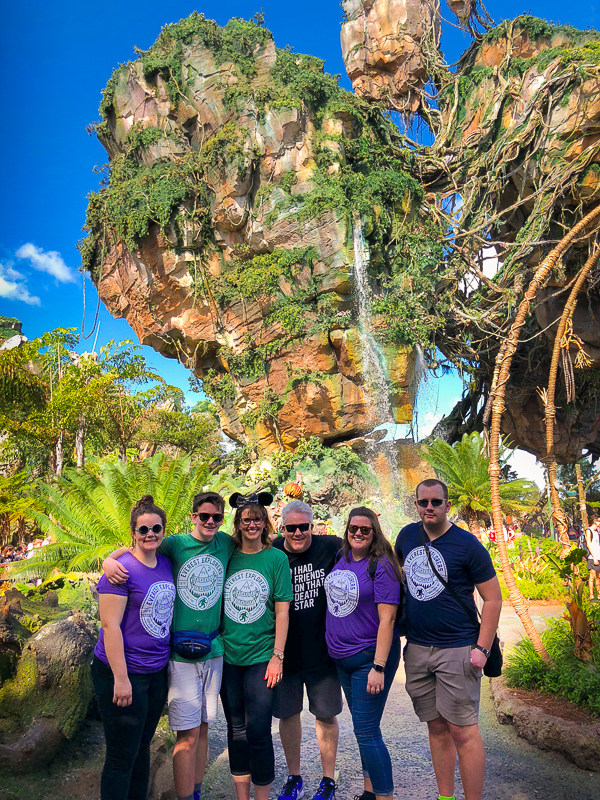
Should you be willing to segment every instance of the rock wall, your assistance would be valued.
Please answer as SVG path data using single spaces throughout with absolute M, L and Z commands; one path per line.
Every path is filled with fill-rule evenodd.
M 109 185 L 89 200 L 88 231 L 81 253 L 111 314 L 126 318 L 142 342 L 190 367 L 218 406 L 223 430 L 236 441 L 254 442 L 262 452 L 294 447 L 299 439 L 315 435 L 327 442 L 365 433 L 379 421 L 362 368 L 362 351 L 354 304 L 352 227 L 359 212 L 369 235 L 378 236 L 380 251 L 386 234 L 378 220 L 410 215 L 419 185 L 402 172 L 393 179 L 404 181 L 400 198 L 388 189 L 387 159 L 395 155 L 388 123 L 322 72 L 322 61 L 276 49 L 268 30 L 234 19 L 223 29 L 198 14 L 165 29 L 152 49 L 116 72 L 105 91 L 98 134 L 112 161 Z M 413 354 L 410 346 L 381 349 L 397 422 L 411 419 Z M 369 152 L 370 147 L 380 154 L 378 162 Z

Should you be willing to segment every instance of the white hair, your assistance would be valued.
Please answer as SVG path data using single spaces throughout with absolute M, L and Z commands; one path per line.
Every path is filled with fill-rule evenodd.
M 287 517 L 289 513 L 301 513 L 306 515 L 311 523 L 313 522 L 313 511 L 309 505 L 299 500 L 293 500 L 283 507 L 281 514 L 282 516 L 282 524 L 285 525 Z

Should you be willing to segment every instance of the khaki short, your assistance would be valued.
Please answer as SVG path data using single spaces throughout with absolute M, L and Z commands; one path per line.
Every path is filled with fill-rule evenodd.
M 478 719 L 482 670 L 471 666 L 471 645 L 453 648 L 426 647 L 407 643 L 404 652 L 406 679 L 406 689 L 412 701 L 415 711 L 421 722 L 428 722 L 441 717 L 458 726 L 467 726 L 477 724 Z

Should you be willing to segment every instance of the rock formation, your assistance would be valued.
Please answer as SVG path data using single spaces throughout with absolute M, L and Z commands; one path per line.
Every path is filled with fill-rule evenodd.
M 22 770 L 33 764 L 37 767 L 53 758 L 64 739 L 73 737 L 86 713 L 92 696 L 91 678 L 89 672 L 90 655 L 96 640 L 96 629 L 82 613 L 69 614 L 65 608 L 59 607 L 56 593 L 49 592 L 37 602 L 30 602 L 15 588 L 0 596 L 0 768 Z
M 456 433 L 480 427 L 492 380 L 496 355 L 535 265 L 592 204 L 600 202 L 599 35 L 522 16 L 478 36 L 452 73 L 439 53 L 439 6 L 415 0 L 345 0 L 342 39 L 345 61 L 357 94 L 345 93 L 315 58 L 276 49 L 269 32 L 259 25 L 234 18 L 223 29 L 199 14 L 165 27 L 154 46 L 117 70 L 105 90 L 97 132 L 111 157 L 109 180 L 90 200 L 82 257 L 111 313 L 127 318 L 142 342 L 187 365 L 217 404 L 224 432 L 267 453 L 314 435 L 329 445 L 361 438 L 382 421 L 410 421 L 417 343 L 434 366 L 439 356 L 472 376 L 468 395 L 447 427 Z M 525 341 L 515 356 L 504 426 L 513 442 L 543 457 L 543 407 L 537 391 L 547 381 L 554 318 L 565 295 L 541 294 Z M 600 455 L 596 334 L 583 310 L 600 302 L 594 273 L 575 319 L 569 354 L 589 345 L 589 361 L 578 360 L 576 401 L 558 397 L 556 453 L 560 461 L 577 459 L 583 446 Z M 414 147 L 379 110 L 384 106 L 424 114 L 436 138 L 431 147 Z M 582 239 L 569 251 L 550 283 L 559 290 L 568 285 L 590 244 Z M 486 14 L 476 2 L 448 3 L 468 30 Z M 437 90 L 437 103 L 426 107 L 419 94 L 428 79 Z M 369 293 L 369 319 L 359 310 L 361 286 Z M 496 267 L 490 274 L 483 261 L 486 250 Z
M 361 224 L 380 259 L 398 216 L 408 221 L 405 226 L 418 232 L 420 185 L 405 172 L 393 142 L 393 126 L 322 72 L 322 61 L 276 49 L 268 30 L 237 19 L 222 29 L 197 14 L 177 25 L 167 26 L 152 49 L 116 72 L 105 91 L 98 134 L 111 157 L 110 185 L 90 199 L 87 239 L 81 253 L 111 314 L 126 317 L 142 342 L 188 365 L 218 406 L 223 430 L 235 440 L 255 442 L 263 453 L 313 435 L 330 442 L 368 432 L 378 421 L 373 394 L 362 369 L 362 342 L 355 315 L 352 235 L 354 224 Z M 409 339 L 403 347 L 382 347 L 381 356 L 390 384 L 390 397 L 397 422 L 409 422 L 412 413 L 410 389 L 414 358 Z M 386 328 L 382 316 L 373 324 Z

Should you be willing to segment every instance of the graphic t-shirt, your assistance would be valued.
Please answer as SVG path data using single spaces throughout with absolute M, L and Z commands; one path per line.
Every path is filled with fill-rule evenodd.
M 169 659 L 170 645 L 170 634 L 175 595 L 171 566 L 165 556 L 157 555 L 157 564 L 153 569 L 140 562 L 132 553 L 126 552 L 118 559 L 130 573 L 126 583 L 116 586 L 111 585 L 104 574 L 100 579 L 97 588 L 99 594 L 112 594 L 127 597 L 127 603 L 120 627 L 122 632 L 125 658 L 128 673 L 153 673 L 163 668 Z M 94 653 L 101 661 L 110 667 L 104 644 L 104 633 L 102 629 Z
M 288 559 L 284 553 L 271 547 L 254 554 L 244 554 L 236 550 L 229 563 L 223 596 L 224 600 L 224 609 L 222 632 L 225 650 L 224 659 L 227 663 L 238 665 L 250 665 L 268 660 L 272 657 L 275 639 L 275 602 L 291 601 L 293 596 Z
M 417 522 L 402 529 L 396 540 L 395 549 L 404 568 L 408 590 L 406 601 L 407 631 L 407 642 L 420 645 L 447 648 L 466 646 L 477 642 L 479 627 L 445 588 L 432 571 L 422 541 Z M 484 546 L 469 532 L 453 524 L 447 531 L 431 543 L 430 550 L 433 563 L 438 571 L 476 616 L 476 608 L 473 594 L 475 585 L 491 580 L 496 575 L 490 556 Z
M 194 631 L 209 634 L 219 629 L 221 619 L 222 599 L 224 579 L 228 562 L 235 548 L 232 537 L 219 530 L 210 542 L 203 542 L 197 539 L 191 534 L 173 535 L 164 539 L 159 549 L 171 562 L 177 592 L 174 609 L 173 624 L 173 631 Z M 213 639 L 211 651 L 203 660 L 223 655 L 223 646 L 220 636 Z M 173 652 L 171 656 L 172 660 L 189 663 L 186 659 Z
M 329 652 L 332 658 L 341 659 L 376 646 L 379 623 L 377 604 L 381 603 L 398 605 L 400 601 L 400 583 L 387 559 L 380 559 L 373 579 L 368 573 L 369 558 L 355 561 L 351 552 L 347 560 L 342 556 L 325 581 L 325 589 L 327 597 L 326 640 Z
M 327 603 L 324 585 L 325 579 L 333 568 L 344 541 L 337 536 L 321 535 L 313 535 L 310 547 L 302 553 L 295 553 L 285 550 L 283 537 L 273 543 L 273 547 L 285 553 L 289 562 L 294 598 L 290 606 L 289 629 L 285 650 L 284 671 L 288 673 L 321 669 L 331 663 L 325 639 L 325 627 Z

